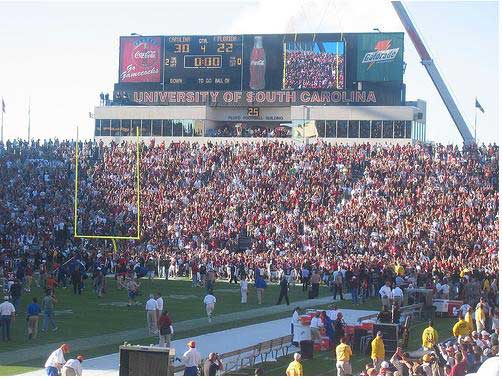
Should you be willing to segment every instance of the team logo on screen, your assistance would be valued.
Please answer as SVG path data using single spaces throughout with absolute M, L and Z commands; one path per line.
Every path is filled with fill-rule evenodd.
M 134 48 L 132 51 L 132 60 L 140 66 L 145 67 L 150 67 L 157 63 L 159 51 L 159 44 L 154 39 L 150 38 L 141 38 L 134 42 Z
M 394 60 L 397 55 L 399 51 L 399 48 L 391 48 L 392 40 L 381 40 L 376 42 L 374 49 L 375 51 L 370 52 L 366 53 L 361 63 L 368 64 L 367 70 L 369 70 L 373 65 L 375 63 L 390 61 Z

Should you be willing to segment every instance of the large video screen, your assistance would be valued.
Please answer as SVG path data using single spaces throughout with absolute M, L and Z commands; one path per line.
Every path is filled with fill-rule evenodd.
M 148 37 L 140 36 L 121 37 L 120 52 L 119 83 L 158 83 L 163 91 L 253 91 L 346 90 L 351 89 L 355 82 L 371 82 L 402 81 L 402 47 L 403 33 L 322 33 L 316 34 L 215 35 L 211 36 L 197 35 Z
M 344 89 L 345 85 L 345 46 L 343 42 L 337 41 L 331 42 L 322 42 L 300 43 L 290 42 L 285 45 L 285 57 L 284 68 L 283 89 Z

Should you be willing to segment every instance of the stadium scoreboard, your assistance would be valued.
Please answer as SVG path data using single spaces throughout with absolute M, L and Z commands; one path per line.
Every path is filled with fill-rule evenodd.
M 243 54 L 242 35 L 228 35 L 226 36 L 166 36 L 164 40 L 164 85 L 166 90 L 227 90 L 242 87 L 242 72 Z

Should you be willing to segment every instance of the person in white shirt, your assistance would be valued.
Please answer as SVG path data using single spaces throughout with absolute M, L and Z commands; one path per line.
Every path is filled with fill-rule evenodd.
M 64 376 L 82 376 L 82 363 L 84 359 L 84 358 L 81 354 L 74 359 L 69 359 L 63 366 L 61 375 Z
M 403 298 L 403 292 L 400 287 L 396 286 L 392 286 L 395 287 L 392 289 L 391 296 L 393 300 L 393 302 L 401 307 L 402 306 Z
M 392 297 L 392 291 L 390 287 L 390 282 L 387 281 L 380 289 L 379 291 L 380 297 L 381 295 L 382 306 L 386 306 L 389 307 L 390 305 L 390 300 Z
M 300 324 L 300 320 L 299 311 L 301 310 L 300 307 L 296 307 L 294 310 L 291 321 L 291 335 L 294 335 L 294 328 Z
M 201 357 L 200 353 L 196 350 L 195 346 L 196 346 L 194 341 L 190 341 L 187 345 L 189 349 L 182 356 L 181 360 L 185 367 L 183 376 L 197 376 L 198 372 L 197 368 L 201 362 Z
M 241 298 L 241 303 L 243 304 L 247 303 L 248 288 L 248 284 L 246 279 L 245 278 L 241 278 L 240 282 Z
M 61 347 L 52 352 L 48 358 L 44 366 L 46 370 L 48 376 L 59 376 L 59 372 L 62 368 L 66 361 L 64 357 L 64 353 L 69 353 L 70 349 L 68 344 L 62 344 Z
M 208 316 L 208 322 L 211 322 L 212 314 L 213 314 L 216 301 L 216 299 L 212 292 L 210 292 L 204 297 L 203 302 L 205 304 L 207 316 Z
M 441 298 L 444 299 L 449 299 L 450 286 L 448 284 L 447 280 L 444 280 L 442 286 L 441 284 L 440 290 Z
M 153 295 L 154 294 L 150 294 L 150 297 L 146 304 L 145 308 L 147 316 L 147 322 L 149 333 L 156 335 L 158 332 L 158 314 L 159 310 L 158 308 L 158 304 Z
M 4 298 L 4 302 L 0 304 L 0 323 L 2 331 L 2 341 L 10 341 L 10 328 L 11 322 L 15 320 L 15 313 L 16 311 L 14 306 L 9 300 L 9 296 L 6 295 Z
M 310 324 L 312 339 L 315 342 L 320 342 L 321 337 L 320 336 L 320 330 L 322 326 L 323 328 L 323 324 L 320 318 L 320 312 L 316 312 L 315 316 L 312 319 Z
M 158 307 L 158 317 L 159 319 L 161 312 L 162 314 L 163 309 L 164 301 L 160 292 L 157 292 L 155 299 L 157 303 Z

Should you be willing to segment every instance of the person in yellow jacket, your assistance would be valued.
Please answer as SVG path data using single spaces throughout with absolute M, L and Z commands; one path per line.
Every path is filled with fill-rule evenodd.
M 403 266 L 398 262 L 396 262 L 394 269 L 396 275 L 403 276 L 405 274 L 405 270 Z
M 385 350 L 384 343 L 382 339 L 382 332 L 378 331 L 376 336 L 371 343 L 371 358 L 373 361 L 373 366 L 376 370 L 380 370 L 380 365 L 383 361 L 385 357 Z
M 471 307 L 469 307 L 466 312 L 464 318 L 467 323 L 468 323 L 469 327 L 469 333 L 471 333 L 475 330 L 475 326 L 473 316 L 473 312 Z
M 294 359 L 289 365 L 287 368 L 286 373 L 287 376 L 303 376 L 303 368 L 301 362 L 300 364 L 301 358 L 301 354 L 297 353 L 294 354 Z
M 478 333 L 486 329 L 486 322 L 485 305 L 484 300 L 485 299 L 481 298 L 479 303 L 477 304 L 475 312 L 476 329 Z
M 424 350 L 428 350 L 433 349 L 433 346 L 437 344 L 439 342 L 438 333 L 433 327 L 433 322 L 429 320 L 428 327 L 424 329 L 422 336 L 422 346 Z
M 455 325 L 454 325 L 452 330 L 453 336 L 458 338 L 460 340 L 461 337 L 468 336 L 470 333 L 470 328 L 469 324 L 465 321 L 461 314 L 459 312 L 458 321 Z
M 352 356 L 352 351 L 350 345 L 348 345 L 346 337 L 342 337 L 340 340 L 340 344 L 336 347 L 335 351 L 336 355 L 336 360 L 337 376 L 352 376 L 352 369 L 351 365 L 350 360 Z

